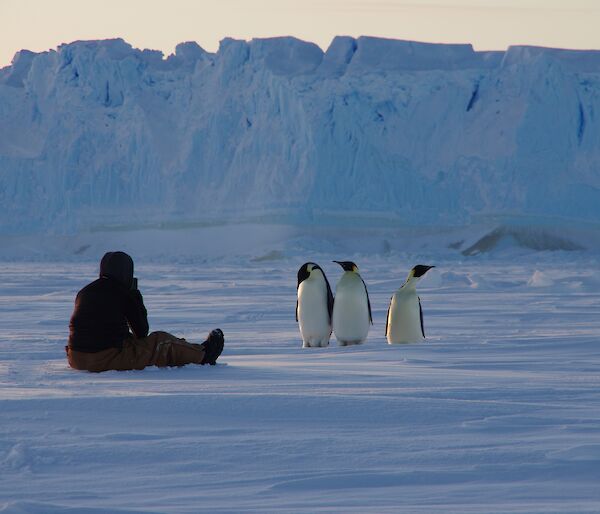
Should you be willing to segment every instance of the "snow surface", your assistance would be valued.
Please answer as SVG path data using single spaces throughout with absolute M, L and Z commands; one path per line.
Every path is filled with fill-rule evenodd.
M 192 42 L 181 44 L 166 60 L 160 52 L 135 49 L 122 40 L 78 41 L 45 53 L 18 52 L 12 65 L 0 70 L 0 235 L 30 233 L 65 233 L 129 227 L 156 228 L 164 224 L 262 221 L 345 225 L 458 226 L 487 223 L 491 230 L 497 226 L 559 226 L 565 232 L 586 222 L 597 228 L 600 206 L 600 53 L 515 46 L 504 52 L 475 52 L 470 45 L 442 45 L 364 37 L 337 37 L 325 53 L 314 44 L 287 37 L 248 41 L 225 39 L 213 55 Z
M 337 37 L 327 51 L 293 38 L 223 40 L 217 54 L 208 53 L 193 42 L 179 44 L 174 55 L 135 49 L 122 40 L 80 41 L 38 54 L 22 50 L 0 74 L 0 510 L 1 514 L 247 512 L 400 512 L 511 513 L 600 512 L 600 278 L 600 53 L 513 46 L 505 52 L 476 52 L 468 45 L 438 45 L 373 38 Z M 95 375 L 68 370 L 63 349 L 75 293 L 95 277 L 103 252 L 120 249 L 133 255 L 152 326 L 199 342 L 216 325 L 226 332 L 226 349 L 218 365 Z M 320 263 L 334 287 L 341 271 L 331 260 L 355 260 L 369 288 L 375 323 L 365 346 L 303 350 L 294 316 L 297 268 L 306 260 Z M 389 298 L 415 263 L 436 265 L 420 286 L 428 340 L 422 344 L 391 347 L 384 342 L 384 324 Z
M 303 512 L 591 513 L 600 511 L 600 278 L 600 261 L 590 253 L 523 251 L 502 257 L 440 257 L 434 252 L 409 256 L 392 251 L 387 255 L 313 253 L 286 257 L 271 251 L 270 258 L 152 262 L 146 255 L 135 254 L 138 277 L 149 310 L 151 329 L 166 329 L 198 342 L 215 325 L 224 328 L 227 346 L 217 366 L 90 374 L 67 369 L 63 348 L 75 292 L 97 275 L 97 260 L 46 263 L 6 262 L 0 267 L 0 511 L 4 514 L 80 513 Z M 366 345 L 303 350 L 294 317 L 296 269 L 306 260 L 320 262 L 333 285 L 341 274 L 333 258 L 355 259 L 369 288 L 375 321 Z M 428 338 L 422 345 L 390 346 L 384 342 L 384 322 L 389 297 L 415 263 L 437 264 L 419 286 Z

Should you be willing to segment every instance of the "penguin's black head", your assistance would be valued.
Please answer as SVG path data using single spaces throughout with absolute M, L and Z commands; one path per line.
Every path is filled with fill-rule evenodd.
M 311 262 L 307 262 L 300 267 L 298 271 L 298 286 L 305 280 L 309 278 L 312 271 L 317 269 L 323 271 L 318 264 Z
M 358 267 L 354 262 L 350 261 L 332 261 L 338 264 L 346 271 L 354 272 L 358 272 Z
M 423 265 L 415 265 L 411 271 L 412 276 L 415 278 L 420 278 L 432 268 L 436 267 L 435 266 Z

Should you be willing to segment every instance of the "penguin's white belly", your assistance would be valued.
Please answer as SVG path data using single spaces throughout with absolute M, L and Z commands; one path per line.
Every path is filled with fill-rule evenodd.
M 342 278 L 336 290 L 336 294 L 333 312 L 333 329 L 337 340 L 341 345 L 360 344 L 366 340 L 368 334 L 370 319 L 369 321 L 368 303 L 365 288 L 360 278 L 355 276 L 350 276 L 348 279 Z
M 416 292 L 410 292 L 406 293 L 401 291 L 395 293 L 391 301 L 390 309 L 387 328 L 387 339 L 389 344 L 418 342 L 424 340 L 421 325 L 419 301 Z
M 304 347 L 321 346 L 328 346 L 331 333 L 331 327 L 327 301 L 327 289 L 322 283 L 308 279 L 302 282 L 298 289 L 298 317 L 299 325 Z

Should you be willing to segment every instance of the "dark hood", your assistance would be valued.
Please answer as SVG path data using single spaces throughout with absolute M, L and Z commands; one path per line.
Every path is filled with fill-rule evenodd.
M 108 277 L 116 280 L 127 288 L 131 288 L 133 281 L 134 266 L 132 258 L 127 254 L 120 251 L 108 252 L 103 257 L 100 264 L 100 277 Z

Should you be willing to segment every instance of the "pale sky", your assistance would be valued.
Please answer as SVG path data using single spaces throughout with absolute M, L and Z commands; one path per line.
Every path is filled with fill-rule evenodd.
M 522 44 L 581 49 L 600 49 L 600 0 L 274 0 L 171 0 L 160 2 L 153 0 L 0 0 L 0 68 L 10 63 L 15 52 L 23 48 L 38 51 L 56 48 L 59 44 L 76 40 L 121 37 L 136 47 L 162 50 L 167 55 L 173 52 L 176 43 L 193 40 L 209 51 L 216 51 L 220 40 L 225 37 L 244 39 L 289 35 L 314 42 L 325 50 L 335 35 L 365 35 L 430 42 L 457 43 L 472 43 L 476 50 L 503 49 L 510 45 Z

